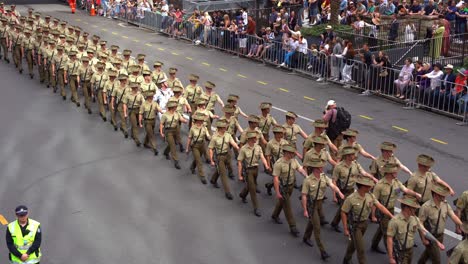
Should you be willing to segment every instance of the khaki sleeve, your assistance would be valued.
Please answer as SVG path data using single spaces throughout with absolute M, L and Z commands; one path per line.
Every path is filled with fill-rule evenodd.
M 273 173 L 272 171 L 273 176 L 280 176 L 282 167 L 282 164 L 278 162 L 276 162 L 273 167 Z
M 449 215 L 452 219 L 455 215 L 456 216 L 451 206 L 447 203 L 446 202 L 447 206 L 447 211 L 448 217 Z
M 209 149 L 214 149 L 215 145 L 215 138 L 212 138 L 210 141 L 209 145 L 208 146 Z
M 412 177 L 411 175 L 408 181 L 407 188 L 414 191 L 416 186 L 416 182 L 417 183 L 415 178 L 412 174 Z
M 419 216 L 418 216 L 420 221 L 423 222 L 425 222 L 426 221 L 428 217 L 427 215 L 427 211 L 426 206 L 423 205 L 420 210 L 419 212 Z
M 245 158 L 245 151 L 244 147 L 242 148 L 241 149 L 239 153 L 239 155 L 237 159 L 239 161 L 243 161 Z
M 270 156 L 271 154 L 271 149 L 272 151 L 271 145 L 272 144 L 268 143 L 265 150 L 265 154 L 266 156 Z
M 372 174 L 376 174 L 377 172 L 377 168 L 378 166 L 376 161 L 374 160 L 373 160 L 370 165 L 369 168 L 369 172 Z
M 334 170 L 333 168 L 332 178 L 334 181 L 338 181 L 339 177 L 340 170 L 340 166 L 335 166 Z
M 391 219 L 388 225 L 387 230 L 387 236 L 390 237 L 395 237 L 398 229 L 398 224 L 396 219 Z
M 468 196 L 468 192 L 464 192 L 457 200 L 456 207 L 461 210 L 465 209 L 467 205 Z
M 382 188 L 380 184 L 377 184 L 374 189 L 373 192 L 373 196 L 374 194 L 375 198 L 379 200 L 381 195 L 381 190 Z
M 348 196 L 345 200 L 341 209 L 343 212 L 348 213 L 349 213 L 352 208 L 352 203 L 351 205 L 350 198 L 352 196 Z
M 304 180 L 302 187 L 301 193 L 304 194 L 308 194 L 309 192 L 309 185 L 310 185 L 308 180 Z
M 143 115 L 145 111 L 144 112 L 145 108 L 143 104 L 140 106 L 139 113 L 139 114 Z M 145 116 L 142 117 L 145 118 Z

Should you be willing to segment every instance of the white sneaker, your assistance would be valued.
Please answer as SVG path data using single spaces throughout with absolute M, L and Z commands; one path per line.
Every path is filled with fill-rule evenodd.
M 312 69 L 312 65 L 310 65 L 306 68 L 309 70 Z
M 284 62 L 280 64 L 281 67 L 285 67 L 286 65 Z
M 361 95 L 366 96 L 371 95 L 371 94 L 370 90 L 366 90 L 362 92 Z
M 346 82 L 347 81 L 343 80 L 338 81 L 343 84 L 346 83 Z
M 323 77 L 321 77 L 317 79 L 317 82 L 321 82 L 325 80 Z

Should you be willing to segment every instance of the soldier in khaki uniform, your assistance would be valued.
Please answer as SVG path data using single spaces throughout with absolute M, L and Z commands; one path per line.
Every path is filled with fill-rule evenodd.
M 114 90 L 119 84 L 119 83 L 116 79 L 118 75 L 117 71 L 112 70 L 107 73 L 108 77 L 105 84 L 104 83 L 104 88 L 102 92 L 103 102 L 104 106 L 106 106 L 110 111 L 111 109 L 110 105 L 109 104 L 111 100 L 111 96 Z M 104 107 L 104 111 L 100 113 L 101 117 L 105 123 L 107 120 L 107 115 L 106 110 Z
M 111 52 L 109 56 L 109 61 L 113 64 L 114 64 L 116 60 L 121 60 L 122 58 L 122 56 L 118 53 L 119 47 L 120 46 L 115 45 L 111 45 Z
M 203 184 L 207 184 L 207 182 L 203 168 L 202 155 L 206 155 L 207 150 L 206 145 L 206 139 L 210 140 L 211 138 L 207 128 L 204 124 L 205 118 L 206 120 L 206 115 L 202 113 L 198 113 L 193 115 L 194 124 L 192 126 L 189 132 L 188 139 L 187 137 L 186 151 L 187 155 L 192 150 L 194 160 L 191 164 L 190 169 L 193 175 L 195 173 L 195 169 L 198 169 L 198 175 L 200 179 Z
M 464 224 L 468 224 L 468 191 L 464 191 L 456 201 L 456 210 L 455 212 L 456 214 Z M 466 232 L 462 232 L 461 227 L 462 226 L 457 226 L 457 233 L 462 235 L 465 239 L 466 238 L 468 233 Z
M 154 91 L 147 91 L 143 93 L 145 97 L 145 101 L 141 104 L 139 112 L 139 123 L 140 127 L 143 127 L 143 119 L 144 121 L 145 134 L 144 147 L 147 148 L 151 148 L 151 149 L 156 157 L 159 153 L 156 146 L 156 142 L 154 133 L 155 123 L 155 119 L 158 112 L 163 113 L 157 102 L 153 101 Z
M 150 72 L 152 81 L 157 84 L 161 80 L 167 80 L 167 77 L 165 73 L 161 69 L 164 64 L 162 62 L 158 61 L 155 61 L 153 65 L 154 69 L 151 73 L 149 70 L 146 70 Z
M 344 233 L 349 239 L 347 248 L 343 263 L 350 263 L 354 252 L 357 251 L 358 263 L 362 264 L 366 263 L 364 240 L 364 235 L 366 231 L 368 223 L 367 221 L 374 205 L 379 211 L 380 211 L 391 219 L 394 215 L 378 201 L 373 194 L 369 193 L 375 183 L 368 177 L 357 177 L 356 179 L 357 191 L 349 195 L 345 200 L 341 209 L 341 216 L 344 229 Z M 348 222 L 353 224 L 353 229 L 349 230 Z
M 262 144 L 266 145 L 267 143 L 259 127 L 260 118 L 258 116 L 254 115 L 249 115 L 248 118 L 248 127 L 241 133 L 240 140 L 240 147 L 241 147 L 246 143 L 247 139 L 246 135 L 251 132 L 256 133 L 257 133 L 257 140 L 256 144 Z
M 130 83 L 131 92 L 126 94 L 123 99 L 123 104 L 124 116 L 127 117 L 128 115 L 131 126 L 131 135 L 133 140 L 134 140 L 137 147 L 140 147 L 141 144 L 138 135 L 139 137 L 138 127 L 139 127 L 138 123 L 139 117 L 140 107 L 145 100 L 143 96 L 139 91 L 140 87 L 138 83 Z
M 183 95 L 187 100 L 189 102 L 191 109 L 196 109 L 196 107 L 195 103 L 197 98 L 203 93 L 203 89 L 197 83 L 199 79 L 199 76 L 194 74 L 190 74 L 189 77 L 190 84 L 186 86 Z M 189 127 L 191 122 L 190 120 Z
M 143 93 L 144 92 L 150 91 L 154 93 L 154 94 L 156 93 L 158 88 L 154 82 L 152 80 L 151 72 L 146 70 L 142 72 L 144 80 L 141 84 L 140 82 L 140 86 Z
M 302 136 L 305 140 L 307 138 L 307 134 L 303 131 L 301 127 L 295 123 L 298 116 L 296 113 L 290 111 L 286 113 L 286 120 L 285 124 L 283 124 L 284 129 L 285 127 L 285 138 L 289 143 L 290 144 L 296 147 L 297 137 L 298 134 Z M 302 159 L 302 156 L 299 157 Z
M 231 135 L 233 139 L 236 139 L 236 131 L 243 133 L 243 130 L 238 121 L 234 116 L 234 111 L 236 110 L 229 105 L 225 105 L 223 108 L 224 116 L 219 119 L 225 121 L 227 124 L 227 128 L 226 132 Z M 232 160 L 232 153 L 230 150 L 228 151 L 227 166 L 228 174 L 229 178 L 233 179 L 234 177 L 231 160 Z
M 295 237 L 299 237 L 299 232 L 296 227 L 296 223 L 293 216 L 291 205 L 291 197 L 294 190 L 294 183 L 296 179 L 295 171 L 299 171 L 304 177 L 307 177 L 307 173 L 295 158 L 296 152 L 296 148 L 289 144 L 282 147 L 283 157 L 277 160 L 273 167 L 273 182 L 277 200 L 274 210 L 271 217 L 276 224 L 283 224 L 279 217 L 280 213 L 284 208 L 284 213 L 290 229 L 290 233 Z
M 314 127 L 314 132 L 309 135 L 305 140 L 303 146 L 303 156 L 305 156 L 305 153 L 310 150 L 309 149 L 313 148 L 313 144 L 312 139 L 317 136 L 322 136 L 326 141 L 326 145 L 328 145 L 331 152 L 332 151 L 337 152 L 337 148 L 336 147 L 329 138 L 326 134 L 325 130 L 328 126 L 328 124 L 322 119 L 316 119 L 312 124 Z
M 80 101 L 78 96 L 77 89 L 80 84 L 81 79 L 80 78 L 80 73 L 79 69 L 81 65 L 81 64 L 76 58 L 76 53 L 75 51 L 71 51 L 68 55 L 69 55 L 69 60 L 64 72 L 64 76 L 65 84 L 69 83 L 69 85 L 71 92 L 71 101 L 75 103 L 77 107 L 80 107 Z
M 444 235 L 444 231 L 446 224 L 447 217 L 450 217 L 456 225 L 462 225 L 461 221 L 455 214 L 453 210 L 444 198 L 450 194 L 450 190 L 446 186 L 438 183 L 432 185 L 431 191 L 432 195 L 432 198 L 424 203 L 419 211 L 419 218 L 426 228 L 439 242 L 443 243 Z M 423 264 L 430 260 L 435 264 L 441 264 L 440 251 L 436 244 L 432 243 L 427 245 L 425 250 L 418 260 L 418 264 Z
M 99 111 L 101 117 L 105 116 L 105 109 L 103 91 L 108 78 L 105 67 L 106 67 L 104 63 L 101 62 L 96 65 L 97 72 L 94 73 L 90 81 L 91 86 L 90 87 L 90 91 L 92 90 L 96 92 L 97 99 Z M 91 102 L 90 93 L 88 93 L 87 96 L 85 94 L 85 101 L 90 104 Z M 91 111 L 90 107 L 89 106 L 89 111 Z
M 283 153 L 282 148 L 283 146 L 288 145 L 288 143 L 284 138 L 284 128 L 281 126 L 277 125 L 272 128 L 274 137 L 267 143 L 265 151 L 265 156 L 270 165 L 270 168 L 274 168 L 273 167 L 277 160 L 278 160 L 282 157 Z M 268 195 L 272 195 L 271 189 L 273 188 L 273 181 L 265 183 L 265 187 L 267 190 Z
M 6 18 L 2 17 L 0 20 L 1 21 L 0 30 L 0 45 L 3 50 L 3 59 L 8 63 L 9 63 L 8 52 L 8 42 L 9 44 L 8 35 L 9 37 L 8 30 L 10 30 L 10 29 L 8 25 L 8 21 Z M 1 55 L 2 56 L 0 52 L 0 59 L 2 58 Z
M 57 53 L 52 59 L 51 63 L 53 76 L 51 77 L 57 80 L 57 84 L 60 88 L 61 95 L 64 100 L 66 100 L 65 84 L 64 79 L 64 72 L 66 67 L 68 63 L 68 57 L 64 52 L 64 47 L 60 45 L 57 48 Z M 55 86 L 53 89 L 54 93 L 55 93 L 57 89 Z
M 44 82 L 48 83 L 47 68 L 47 60 L 45 59 L 47 56 L 47 52 L 49 48 L 48 45 L 49 40 L 48 37 L 42 37 L 42 45 L 38 47 L 38 67 L 40 79 L 40 83 L 44 83 Z
M 221 107 L 222 109 L 224 106 L 224 102 L 223 102 L 218 94 L 212 91 L 216 88 L 216 86 L 213 82 L 209 81 L 208 81 L 206 82 L 205 83 L 205 90 L 204 95 L 207 99 L 206 109 L 214 114 L 215 114 L 215 107 L 217 102 Z
M 137 65 L 140 66 L 140 70 L 139 75 L 141 75 L 143 71 L 148 70 L 146 71 L 150 71 L 150 70 L 149 66 L 145 63 L 145 59 L 146 55 L 144 54 L 138 54 L 137 57 Z
M 248 115 L 244 113 L 241 109 L 237 104 L 240 98 L 239 96 L 234 94 L 230 94 L 229 96 L 228 94 L 227 102 L 229 106 L 235 109 L 234 114 L 234 116 L 237 120 L 239 115 L 244 116 L 242 117 L 248 118 Z
M 314 233 L 315 240 L 319 248 L 321 255 L 321 259 L 326 260 L 331 256 L 326 252 L 320 236 L 320 220 L 318 207 L 322 207 L 322 205 L 325 194 L 326 188 L 329 187 L 343 199 L 344 195 L 340 191 L 337 186 L 333 184 L 332 180 L 323 172 L 323 168 L 325 165 L 324 161 L 320 159 L 311 159 L 304 163 L 304 167 L 308 170 L 309 176 L 304 181 L 302 187 L 302 207 L 304 211 L 304 216 L 309 219 L 303 238 L 303 242 L 312 247 L 313 245 L 310 239 L 313 231 Z
M 374 188 L 373 193 L 376 199 L 383 205 L 394 215 L 394 206 L 400 192 L 413 196 L 420 199 L 421 195 L 405 187 L 402 182 L 398 180 L 398 173 L 401 167 L 399 163 L 387 163 L 378 170 L 381 171 L 383 178 L 379 180 L 379 181 Z M 384 237 L 383 241 L 386 244 L 387 239 L 386 232 L 390 219 L 385 216 L 376 217 L 374 209 L 372 213 L 372 218 L 374 222 L 378 221 L 379 225 L 373 237 L 371 248 L 372 250 L 381 254 L 386 254 L 379 246 L 380 240 Z
M 115 72 L 116 70 L 118 74 L 118 75 L 123 74 L 128 75 L 128 71 L 126 69 L 122 68 L 122 60 L 120 59 L 116 59 L 113 64 Z
M 129 71 L 131 66 L 135 64 L 135 62 L 131 57 L 131 55 L 132 51 L 127 49 L 123 51 L 123 56 L 122 63 L 123 69 L 125 69 L 128 73 Z
M 186 123 L 188 122 L 183 116 L 176 111 L 177 105 L 176 101 L 169 101 L 167 104 L 167 110 L 162 116 L 160 122 L 160 126 L 159 130 L 162 137 L 166 139 L 167 145 L 164 151 L 164 155 L 168 161 L 170 159 L 169 154 L 170 153 L 174 161 L 174 165 L 176 169 L 181 169 L 178 158 L 176 147 L 176 138 L 180 136 L 177 131 L 177 127 L 179 122 Z
M 269 171 L 270 169 L 269 165 L 267 161 L 264 156 L 262 148 L 257 144 L 258 132 L 250 132 L 246 134 L 247 141 L 245 145 L 240 149 L 238 159 L 237 157 L 238 165 L 238 175 L 239 181 L 244 181 L 244 176 L 245 178 L 246 185 L 243 189 L 239 195 L 243 202 L 247 204 L 246 196 L 250 194 L 251 199 L 254 211 L 252 212 L 258 217 L 262 216 L 260 212 L 256 194 L 259 161 L 261 160 L 266 170 Z M 242 175 L 242 171 L 244 166 L 245 166 L 246 175 Z
M 136 64 L 130 67 L 130 71 L 128 71 L 132 74 L 129 77 L 129 82 L 143 83 L 144 79 L 142 75 L 140 75 L 141 71 L 141 66 L 140 66 Z
M 420 154 L 417 158 L 418 169 L 411 176 L 408 181 L 407 187 L 412 190 L 422 195 L 422 197 L 420 201 L 420 205 L 431 199 L 431 191 L 432 187 L 435 183 L 440 184 L 445 186 L 449 189 L 450 195 L 454 195 L 454 192 L 452 188 L 435 173 L 431 169 L 435 162 L 432 157 L 424 154 Z
M 304 163 L 309 160 L 312 159 L 320 159 L 324 161 L 325 162 L 329 162 L 333 167 L 337 165 L 337 162 L 333 160 L 333 159 L 328 151 L 324 146 L 328 143 L 326 135 L 323 135 L 319 136 L 315 136 L 307 140 L 312 144 L 313 147 L 307 151 L 304 155 L 303 160 Z
M 176 111 L 177 112 L 182 116 L 184 112 L 191 113 L 195 110 L 191 108 L 186 98 L 182 97 L 183 89 L 182 87 L 177 86 L 172 89 L 174 96 L 170 97 L 168 101 L 172 101 L 176 102 L 177 106 Z M 177 124 L 176 141 L 176 145 L 179 145 L 180 151 L 183 152 L 185 151 L 183 147 L 182 141 L 180 137 L 181 125 L 180 123 Z M 165 82 L 158 86 L 159 87 L 160 87 L 162 91 L 166 89 L 166 84 Z
M 379 179 L 383 178 L 384 173 L 380 170 L 385 164 L 394 163 L 398 164 L 402 170 L 410 175 L 411 175 L 411 171 L 399 161 L 400 160 L 393 155 L 395 154 L 393 154 L 397 147 L 396 144 L 389 142 L 383 142 L 380 146 L 381 152 L 381 156 L 380 156 L 376 159 L 372 161 L 371 165 L 369 167 L 369 172 L 374 175 L 377 179 Z
M 34 52 L 34 47 L 35 39 L 31 36 L 32 32 L 29 30 L 25 30 L 24 32 L 25 36 L 22 40 L 21 50 L 22 58 L 25 56 L 27 62 L 29 75 L 32 80 L 34 78 L 33 65 L 33 60 L 35 55 Z
M 455 247 L 452 253 L 449 258 L 449 264 L 457 264 L 464 263 L 462 264 L 468 263 L 468 240 L 466 236 L 464 236 L 463 240 Z M 462 226 L 460 231 L 464 233 L 464 234 L 468 234 L 468 223 L 464 223 Z
M 420 237 L 424 244 L 431 242 L 436 244 L 440 249 L 444 250 L 444 245 L 438 241 L 431 233 L 426 230 L 419 219 L 415 214 L 416 209 L 421 208 L 415 197 L 411 196 L 405 196 L 398 200 L 401 204 L 401 213 L 400 213 L 390 220 L 386 234 L 386 241 L 388 255 L 390 264 L 396 264 L 394 248 L 394 243 L 398 242 L 400 250 L 399 254 L 400 258 L 398 263 L 405 264 L 411 264 L 412 262 L 413 250 L 415 242 L 414 240 L 416 231 L 419 231 Z
M 225 193 L 226 198 L 229 200 L 233 199 L 228 182 L 227 177 L 227 168 L 229 160 L 229 150 L 231 145 L 235 150 L 239 150 L 239 148 L 232 136 L 228 133 L 226 133 L 227 125 L 225 121 L 218 120 L 215 124 L 217 129 L 216 133 L 214 133 L 208 146 L 209 150 L 210 162 L 211 166 L 217 167 L 215 171 L 211 178 L 210 182 L 215 188 L 219 188 L 217 181 L 220 176 Z
M 202 96 L 201 96 L 197 99 L 195 104 L 197 108 L 194 113 L 195 114 L 200 113 L 204 115 L 205 115 L 204 126 L 208 128 L 209 128 L 208 132 L 211 136 L 211 128 L 212 124 L 211 120 L 220 118 L 219 117 L 219 116 L 214 114 L 206 109 L 207 101 L 203 94 Z
M 117 131 L 117 124 L 116 115 L 120 108 L 122 104 L 122 100 L 125 95 L 128 91 L 127 83 L 128 81 L 128 76 L 124 74 L 120 74 L 118 78 L 119 82 L 110 94 L 111 94 L 110 113 L 111 111 L 111 123 L 114 127 L 114 131 Z M 123 119 L 121 121 L 121 126 L 124 126 L 125 129 L 121 128 L 121 131 L 125 131 L 126 134 L 126 121 L 127 120 Z M 128 134 L 125 136 L 128 137 Z
M 353 193 L 354 193 L 354 185 L 356 181 L 356 178 L 360 175 L 371 178 L 376 182 L 378 180 L 364 170 L 360 164 L 356 160 L 356 149 L 352 147 L 346 147 L 341 149 L 341 155 L 343 160 L 336 165 L 333 171 L 333 180 L 334 184 L 338 186 L 343 194 L 347 197 Z M 341 205 L 337 212 L 334 218 L 331 223 L 332 228 L 337 232 L 342 232 L 338 226 L 341 219 Z M 339 203 L 342 205 L 342 202 Z
M 357 130 L 353 129 L 348 129 L 342 132 L 343 138 L 346 142 L 339 147 L 338 152 L 338 161 L 342 158 L 339 156 L 340 150 L 344 148 L 345 147 L 353 147 L 356 149 L 357 153 L 369 159 L 373 160 L 377 159 L 372 155 L 370 154 L 366 151 L 364 149 L 358 142 L 357 144 L 357 136 L 359 133 Z
M 184 87 L 181 81 L 176 76 L 176 74 L 178 70 L 177 68 L 171 67 L 168 72 L 169 72 L 169 76 L 167 80 L 168 87 L 172 89 L 176 86 Z
M 94 75 L 96 74 L 93 69 L 94 68 L 90 65 L 90 61 L 88 57 L 83 57 L 81 66 L 79 68 L 79 73 L 80 79 L 82 83 L 81 87 L 83 92 L 85 104 L 85 108 L 88 110 L 88 114 L 92 114 L 91 105 L 91 96 L 95 79 Z M 103 71 L 103 67 L 102 65 L 98 65 L 97 70 L 98 73 Z
M 263 102 L 260 104 L 261 114 L 262 115 L 259 115 L 260 120 L 259 125 L 260 130 L 266 142 L 270 141 L 270 135 L 269 137 L 271 127 L 278 125 L 277 121 L 270 115 L 270 111 L 272 106 L 272 104 L 268 102 Z M 266 146 L 267 144 L 260 143 L 261 146 L 264 151 L 266 150 Z
M 104 64 L 104 69 L 105 71 L 112 70 L 114 68 L 113 64 L 108 61 L 108 54 L 106 53 L 100 53 L 99 59 L 102 64 Z
M 51 87 L 49 86 L 56 87 L 56 81 L 54 77 L 53 78 L 52 65 L 52 59 L 56 54 L 57 53 L 56 48 L 56 44 L 55 46 L 56 41 L 52 39 L 49 39 L 49 47 L 46 51 L 44 56 L 46 68 L 45 67 L 47 79 L 46 80 L 46 84 L 47 88 Z
M 10 42 L 10 50 L 12 51 L 13 55 L 14 62 L 16 67 L 19 71 L 21 74 L 23 70 L 22 68 L 22 64 L 21 47 L 22 39 L 24 36 L 21 31 L 22 31 L 22 26 L 20 25 L 15 25 L 13 30 L 10 34 L 9 38 Z

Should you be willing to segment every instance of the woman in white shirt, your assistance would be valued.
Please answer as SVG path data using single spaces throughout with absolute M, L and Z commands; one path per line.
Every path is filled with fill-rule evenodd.
M 299 44 L 298 39 L 298 34 L 293 34 L 291 38 L 289 40 L 289 45 L 287 53 L 286 53 L 284 58 L 284 62 L 279 65 L 281 67 L 289 67 L 291 64 L 291 58 L 295 53 L 298 48 Z
M 212 18 L 207 11 L 206 13 L 205 11 L 204 16 L 201 21 L 204 26 L 204 32 L 203 39 L 205 44 L 207 44 L 208 39 L 211 33 L 211 27 L 213 23 L 213 19 Z M 210 39 L 211 41 L 211 36 Z
M 414 68 L 414 66 L 410 57 L 405 60 L 405 64 L 401 70 L 399 74 L 399 75 L 398 79 L 394 81 L 395 86 L 397 91 L 396 92 L 396 97 L 400 98 L 401 99 L 405 99 L 405 94 L 408 84 L 412 79 Z

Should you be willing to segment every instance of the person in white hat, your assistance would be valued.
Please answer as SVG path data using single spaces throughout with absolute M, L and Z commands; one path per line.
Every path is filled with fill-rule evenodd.
M 448 102 L 449 96 L 451 92 L 454 88 L 455 87 L 456 75 L 453 71 L 454 66 L 450 64 L 447 64 L 444 68 L 445 72 L 442 78 L 440 91 L 438 95 L 438 98 L 434 98 L 440 103 L 438 104 L 439 108 L 442 108 L 448 110 L 449 104 Z

